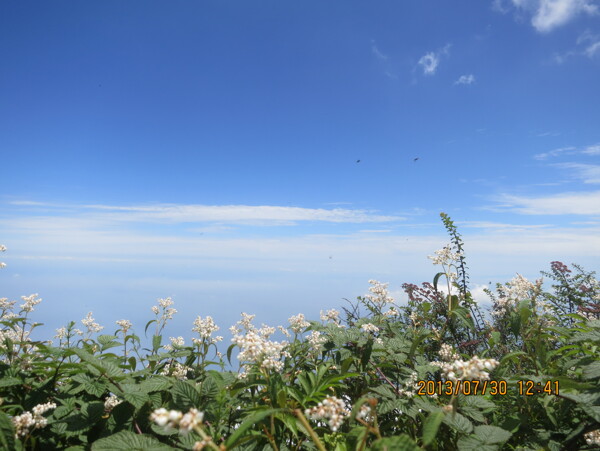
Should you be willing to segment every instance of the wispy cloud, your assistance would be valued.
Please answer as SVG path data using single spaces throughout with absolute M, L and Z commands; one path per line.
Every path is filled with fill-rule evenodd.
M 563 147 L 551 150 L 543 153 L 535 154 L 533 158 L 539 160 L 545 160 L 551 157 L 556 157 L 560 155 L 567 154 L 573 154 L 576 150 L 576 148 L 572 146 L 566 146 L 568 147 Z
M 517 10 L 525 13 L 531 15 L 531 24 L 539 33 L 547 33 L 570 22 L 578 16 L 583 14 L 592 15 L 599 14 L 598 5 L 592 0 L 512 0 L 512 4 Z M 494 0 L 493 5 L 494 10 L 504 13 L 508 11 L 508 3 L 500 0 Z
M 340 208 L 328 209 L 270 206 L 234 205 L 211 206 L 207 205 L 169 204 L 120 206 L 112 205 L 59 205 L 55 204 L 24 201 L 15 201 L 10 204 L 21 206 L 68 209 L 84 216 L 94 212 L 96 218 L 104 220 L 139 222 L 194 223 L 204 223 L 217 222 L 223 224 L 283 225 L 291 225 L 301 221 L 309 221 L 343 223 L 364 223 L 398 221 L 402 217 L 377 215 L 370 211 L 344 209 Z
M 517 213 L 529 215 L 600 215 L 600 191 L 592 192 L 576 192 L 562 193 L 546 196 L 531 197 L 510 195 L 506 194 L 501 196 L 496 199 L 500 204 L 496 209 L 512 211 Z
M 600 184 L 600 165 L 596 165 L 579 163 L 568 162 L 566 163 L 558 163 L 554 165 L 554 166 L 569 170 L 574 177 L 581 180 L 586 184 Z
M 388 55 L 387 55 L 380 51 L 380 50 L 377 46 L 374 40 L 371 40 L 371 50 L 373 54 L 374 55 L 379 59 L 383 61 L 387 61 L 389 59 Z
M 460 85 L 460 84 L 469 85 L 475 82 L 475 77 L 471 74 L 468 75 L 461 75 L 457 81 L 456 80 L 455 84 Z
M 596 34 L 592 34 L 588 29 L 579 36 L 576 42 L 576 47 L 562 53 L 556 53 L 553 57 L 555 63 L 562 64 L 574 57 L 586 57 L 590 59 L 593 59 L 600 56 L 600 35 Z
M 585 155 L 589 156 L 600 155 L 600 144 L 594 144 L 583 148 L 579 148 L 572 146 L 568 146 L 555 149 L 547 152 L 536 154 L 532 157 L 535 159 L 540 160 L 547 160 L 548 158 L 552 158 L 565 155 Z
M 422 66 L 424 75 L 434 75 L 439 65 L 441 57 L 449 55 L 450 43 L 443 47 L 443 48 L 433 52 L 429 52 L 422 56 L 418 62 L 418 64 Z

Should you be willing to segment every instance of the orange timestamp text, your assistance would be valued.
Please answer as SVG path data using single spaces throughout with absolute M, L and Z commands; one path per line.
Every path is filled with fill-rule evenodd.
M 508 394 L 508 383 L 504 380 L 471 380 L 443 381 L 419 380 L 417 383 L 417 395 L 425 396 L 444 395 L 482 395 L 503 396 Z M 537 382 L 529 380 L 517 381 L 517 394 L 522 395 L 529 396 L 541 394 L 555 395 L 559 395 L 559 381 L 553 381 Z

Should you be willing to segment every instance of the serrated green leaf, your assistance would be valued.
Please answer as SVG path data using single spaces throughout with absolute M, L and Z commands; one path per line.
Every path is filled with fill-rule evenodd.
M 444 416 L 443 422 L 450 427 L 458 432 L 465 434 L 470 434 L 473 430 L 473 425 L 469 420 L 459 413 L 455 413 L 453 414 Z
M 429 414 L 423 425 L 422 437 L 423 445 L 427 446 L 435 439 L 436 435 L 444 417 L 444 413 L 439 410 Z
M 191 408 L 199 408 L 201 401 L 200 396 L 198 392 L 194 386 L 190 383 L 186 381 L 176 381 L 172 388 L 172 392 L 174 400 L 180 410 L 187 410 Z
M 582 367 L 583 371 L 582 377 L 587 380 L 595 379 L 600 378 L 600 361 L 596 361 Z
M 0 445 L 2 445 L 2 449 L 10 450 L 15 448 L 15 433 L 13 425 L 10 419 L 5 413 L 0 411 Z
M 486 444 L 482 443 L 477 437 L 471 436 L 461 438 L 457 443 L 459 451 L 498 451 L 499 447 L 498 445 Z
M 513 433 L 496 426 L 482 425 L 480 426 L 476 426 L 474 432 L 477 437 L 485 444 L 500 444 L 505 442 L 509 440 Z
M 122 431 L 108 437 L 97 440 L 92 445 L 92 451 L 126 451 L 169 451 L 173 449 L 170 446 L 163 444 L 153 437 L 145 434 L 138 434 L 128 431 Z
M 6 387 L 11 386 L 20 385 L 24 382 L 22 380 L 15 377 L 2 377 L 4 378 L 0 378 L 0 387 Z
M 375 441 L 372 445 L 370 449 L 374 451 L 418 451 L 422 449 L 406 434 L 403 434 L 398 436 L 383 438 Z

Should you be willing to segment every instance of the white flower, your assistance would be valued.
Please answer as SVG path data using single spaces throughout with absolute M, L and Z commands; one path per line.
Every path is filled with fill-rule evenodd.
M 41 415 L 48 411 L 56 408 L 56 403 L 46 403 L 44 404 L 36 405 L 31 412 L 27 411 L 20 415 L 13 417 L 12 420 L 15 430 L 17 438 L 27 436 L 32 428 L 37 429 L 44 428 L 47 424 L 47 419 Z
M 188 413 L 184 414 L 179 423 L 180 432 L 186 433 L 190 431 L 195 427 L 201 424 L 204 417 L 204 413 L 199 411 L 195 408 L 191 408 Z
M 290 324 L 290 328 L 293 332 L 297 334 L 302 332 L 305 329 L 310 326 L 310 323 L 305 320 L 305 315 L 301 313 L 298 313 L 300 314 L 290 317 L 288 320 Z
M 169 351 L 172 351 L 173 349 L 180 348 L 186 345 L 183 337 L 179 336 L 180 337 L 168 337 L 171 342 L 171 344 L 169 345 L 165 345 L 164 348 Z
M 320 319 L 323 321 L 331 321 L 337 323 L 339 323 L 339 318 L 340 312 L 334 309 L 332 309 L 325 311 L 321 310 L 320 313 Z
M 584 435 L 585 440 L 588 445 L 600 445 L 600 429 L 599 429 L 592 431 L 585 434 Z
M 438 362 L 431 362 L 432 365 L 439 366 L 443 371 L 445 379 L 452 381 L 463 380 L 489 380 L 489 375 L 486 371 L 491 371 L 499 365 L 498 361 L 494 359 L 479 359 L 476 355 L 468 361 L 465 361 L 457 359 L 450 363 Z
M 81 320 L 82 324 L 88 329 L 88 333 L 96 333 L 101 331 L 104 327 L 99 325 L 99 324 L 94 322 L 94 318 L 92 316 L 92 312 L 89 312 L 85 318 Z
M 311 331 L 307 338 L 307 340 L 310 346 L 309 355 L 312 357 L 317 357 L 321 350 L 322 345 L 327 341 L 326 337 L 322 335 L 320 331 Z
M 378 306 L 382 307 L 386 304 L 390 304 L 394 302 L 394 298 L 390 297 L 388 293 L 387 288 L 389 284 L 387 283 L 382 283 L 375 280 L 369 280 L 369 284 L 373 285 L 369 288 L 370 294 L 366 295 L 365 297 Z
M 333 432 L 337 431 L 346 417 L 350 415 L 350 411 L 346 406 L 344 400 L 331 396 L 325 399 L 314 407 L 310 409 L 305 409 L 305 415 L 310 419 L 316 421 L 322 420 L 327 421 L 330 428 Z
M 446 266 L 454 264 L 459 262 L 462 255 L 460 252 L 456 253 L 452 252 L 449 245 L 436 251 L 434 256 L 428 256 L 428 258 L 432 260 L 434 265 L 442 265 Z
M 153 411 L 153 412 L 150 416 L 150 420 L 162 427 L 179 428 L 181 433 L 186 433 L 190 431 L 195 427 L 201 424 L 205 413 L 199 411 L 195 408 L 191 408 L 186 414 L 176 410 L 172 410 L 168 411 L 164 408 L 160 408 Z
M 128 330 L 132 328 L 132 323 L 128 320 L 120 320 L 116 321 L 116 323 L 122 330 L 124 334 L 126 334 Z
M 187 375 L 191 368 L 178 362 L 174 362 L 173 364 L 167 363 L 163 369 L 159 374 L 167 376 L 170 375 L 180 380 L 187 380 Z
M 29 296 L 24 296 L 20 297 L 26 302 L 20 306 L 22 310 L 26 312 L 30 312 L 34 310 L 33 307 L 41 302 L 43 300 L 40 298 L 38 298 L 38 294 L 33 294 Z
M 201 316 L 198 316 L 194 322 L 194 326 L 192 329 L 193 332 L 197 332 L 201 338 L 210 339 L 212 334 L 220 329 L 214 322 L 213 318 L 210 316 L 208 316 L 203 320 Z
M 372 333 L 378 333 L 380 329 L 376 326 L 370 323 L 366 323 L 361 326 L 361 330 L 365 332 Z
M 60 327 L 62 328 L 56 329 L 57 334 L 53 337 L 58 339 L 62 339 L 66 338 L 67 334 L 67 329 L 64 327 Z
M 119 399 L 116 395 L 112 394 L 105 400 L 104 406 L 106 412 L 110 412 L 118 405 L 122 403 L 122 400 L 119 400 Z

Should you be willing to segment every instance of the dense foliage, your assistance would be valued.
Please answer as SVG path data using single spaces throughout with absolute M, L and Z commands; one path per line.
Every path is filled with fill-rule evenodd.
M 322 311 L 320 321 L 309 321 L 300 314 L 289 319 L 289 327 L 254 326 L 253 315 L 244 315 L 230 330 L 233 337 L 225 355 L 218 353 L 219 329 L 210 317 L 198 317 L 192 326 L 195 337 L 188 346 L 182 337 L 163 338 L 164 327 L 176 312 L 170 299 L 159 299 L 143 332 L 152 336 L 147 350 L 127 319 L 118 321 L 114 334 L 102 334 L 90 313 L 82 322 L 86 331 L 77 330 L 74 322 L 58 330 L 53 342 L 32 341 L 30 333 L 37 326 L 29 316 L 40 299 L 35 295 L 24 297 L 22 305 L 1 298 L 0 365 L 0 446 L 7 449 L 165 450 L 169 449 L 392 450 L 599 449 L 600 437 L 600 285 L 592 273 L 554 261 L 545 276 L 552 281 L 547 292 L 541 279 L 533 283 L 519 276 L 489 292 L 493 303 L 488 320 L 470 294 L 462 240 L 451 219 L 441 214 L 452 243 L 429 258 L 442 270 L 428 284 L 403 286 L 410 300 L 399 307 L 387 292 L 387 285 L 373 280 L 368 294 L 338 310 Z

